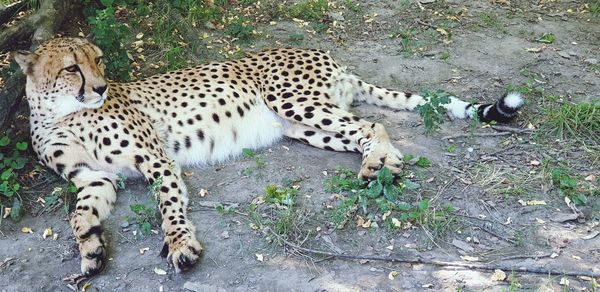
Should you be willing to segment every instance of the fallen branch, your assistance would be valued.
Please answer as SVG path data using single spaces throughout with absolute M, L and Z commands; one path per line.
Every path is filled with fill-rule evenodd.
M 519 134 L 531 133 L 534 131 L 531 129 L 527 129 L 511 127 L 507 126 L 497 125 L 491 125 L 490 127 L 495 130 L 499 131 L 516 133 Z
M 512 134 L 512 132 L 499 132 L 495 133 L 465 133 L 453 135 L 442 137 L 442 140 L 459 138 L 466 137 L 489 137 L 500 136 L 504 136 Z
M 274 232 L 269 227 L 265 227 L 262 232 L 271 234 L 284 244 L 294 249 L 310 253 L 343 259 L 358 260 L 383 261 L 396 263 L 423 264 L 437 266 L 452 267 L 490 271 L 498 269 L 505 271 L 511 271 L 523 273 L 528 273 L 550 275 L 559 275 L 576 277 L 580 276 L 584 276 L 596 278 L 600 278 L 600 273 L 597 273 L 589 271 L 566 271 L 540 267 L 533 268 L 529 269 L 524 267 L 516 267 L 505 265 L 491 265 L 475 263 L 444 261 L 431 260 L 420 258 L 408 259 L 389 257 L 363 256 L 359 256 L 340 254 L 306 248 L 297 245 L 286 240 Z

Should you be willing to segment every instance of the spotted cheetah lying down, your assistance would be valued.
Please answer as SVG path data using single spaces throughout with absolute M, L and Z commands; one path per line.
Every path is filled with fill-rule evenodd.
M 234 61 L 208 64 L 159 75 L 128 83 L 109 83 L 104 77 L 104 68 L 101 49 L 82 38 L 56 38 L 45 43 L 34 52 L 19 51 L 11 54 L 27 77 L 26 93 L 31 112 L 30 116 L 32 145 L 40 160 L 64 178 L 72 181 L 78 187 L 76 208 L 70 216 L 70 223 L 80 248 L 82 273 L 89 276 L 100 272 L 106 264 L 106 248 L 101 223 L 109 214 L 116 200 L 116 173 L 144 176 L 150 184 L 160 183 L 158 198 L 164 236 L 162 255 L 167 257 L 178 272 L 188 269 L 198 261 L 202 248 L 195 236 L 195 227 L 185 214 L 189 195 L 180 174 L 180 165 L 217 163 L 239 155 L 243 148 L 261 148 L 272 144 L 286 136 L 325 150 L 361 152 L 363 161 L 358 177 L 366 179 L 373 178 L 384 165 L 397 175 L 402 169 L 402 154 L 392 144 L 383 126 L 360 118 L 348 111 L 352 101 L 361 101 L 390 108 L 411 110 L 427 101 L 419 95 L 388 90 L 367 83 L 347 72 L 326 53 L 316 50 L 292 49 L 272 49 Z M 502 122 L 510 120 L 524 102 L 519 94 L 510 94 L 491 105 L 470 104 L 453 97 L 445 107 L 454 118 L 468 118 L 476 114 L 483 121 L 496 120 Z

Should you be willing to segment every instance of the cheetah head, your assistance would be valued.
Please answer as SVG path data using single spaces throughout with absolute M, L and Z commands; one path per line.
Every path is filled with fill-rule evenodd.
M 56 38 L 46 42 L 33 52 L 23 51 L 12 52 L 12 56 L 27 76 L 26 92 L 32 113 L 38 112 L 47 116 L 59 118 L 84 109 L 101 107 L 107 95 L 107 82 L 104 77 L 104 65 L 102 61 L 103 52 L 96 46 L 84 39 L 74 38 Z

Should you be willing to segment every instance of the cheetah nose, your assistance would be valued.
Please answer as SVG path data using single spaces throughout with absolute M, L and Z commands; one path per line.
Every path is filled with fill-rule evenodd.
M 93 90 L 95 92 L 99 94 L 100 95 L 104 95 L 102 94 L 106 91 L 107 87 L 105 84 L 104 86 L 94 87 Z

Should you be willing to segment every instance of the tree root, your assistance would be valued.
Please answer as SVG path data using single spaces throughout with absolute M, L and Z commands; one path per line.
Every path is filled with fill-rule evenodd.
M 318 250 L 311 249 L 302 247 L 286 240 L 274 232 L 268 226 L 262 230 L 267 235 L 273 235 L 279 241 L 291 248 L 301 251 L 313 254 L 322 255 L 335 258 L 354 260 L 361 260 L 380 261 L 397 263 L 420 264 L 447 267 L 451 267 L 490 271 L 500 270 L 507 271 L 512 271 L 521 273 L 536 274 L 552 275 L 573 276 L 571 277 L 585 276 L 595 278 L 600 278 L 600 273 L 589 271 L 571 271 L 554 269 L 550 268 L 536 267 L 530 268 L 514 266 L 503 264 L 489 265 L 491 264 L 472 263 L 449 261 L 443 261 L 424 259 L 419 257 L 410 259 L 391 257 L 360 256 L 340 254 Z
M 4 7 L 0 7 L 0 25 L 4 24 L 8 22 L 16 15 L 20 12 L 26 10 L 27 8 L 27 3 L 24 1 L 20 1 Z

